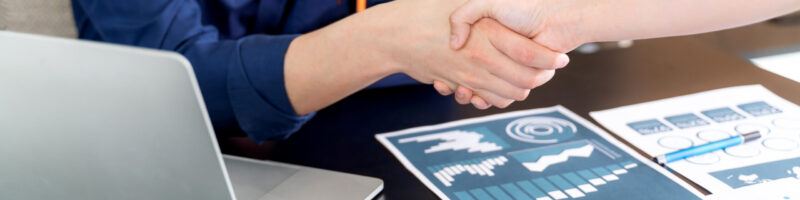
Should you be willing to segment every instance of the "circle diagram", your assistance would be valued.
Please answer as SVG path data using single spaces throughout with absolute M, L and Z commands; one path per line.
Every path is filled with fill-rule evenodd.
M 693 146 L 693 141 L 685 137 L 679 136 L 667 136 L 659 139 L 658 140 L 658 144 L 662 146 L 663 147 L 671 149 L 682 149 L 687 148 Z
M 718 141 L 719 140 L 728 138 L 732 136 L 734 136 L 729 133 L 724 131 L 718 130 L 702 130 L 704 131 L 700 131 L 697 133 L 697 137 L 702 140 L 708 142 Z
M 786 129 L 795 130 L 800 129 L 800 118 L 777 118 L 779 119 L 775 119 L 771 122 L 777 127 Z
M 734 146 L 723 149 L 725 153 L 734 157 L 745 158 L 753 157 L 759 155 L 760 153 L 760 149 L 751 145 L 736 145 L 738 146 Z
M 720 157 L 715 153 L 711 152 L 713 153 L 708 153 L 691 157 L 686 158 L 687 161 L 691 163 L 703 165 L 707 165 L 716 163 L 720 161 Z
M 754 131 L 759 131 L 759 132 L 762 136 L 770 133 L 771 130 L 766 126 L 760 124 L 752 123 L 746 123 L 742 124 L 736 125 L 734 129 L 739 133 L 742 134 L 748 133 Z
M 762 141 L 762 145 L 770 149 L 782 151 L 790 151 L 795 149 L 799 147 L 800 145 L 796 142 L 790 139 L 784 138 L 767 138 Z
M 506 133 L 512 138 L 516 140 L 531 143 L 543 144 L 554 143 L 573 137 L 577 131 L 576 125 L 569 121 L 560 118 L 548 117 L 527 117 L 515 120 L 509 123 L 506 127 Z

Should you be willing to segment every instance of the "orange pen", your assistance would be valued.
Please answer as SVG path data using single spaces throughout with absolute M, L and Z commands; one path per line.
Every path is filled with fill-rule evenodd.
M 356 0 L 356 11 L 359 12 L 364 11 L 366 9 L 367 5 L 367 0 Z

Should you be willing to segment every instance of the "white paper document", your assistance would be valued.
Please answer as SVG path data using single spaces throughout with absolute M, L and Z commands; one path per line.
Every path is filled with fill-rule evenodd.
M 793 80 L 800 83 L 800 65 L 797 64 L 800 63 L 800 52 L 792 52 L 790 53 L 780 54 L 761 57 L 753 58 L 749 60 L 754 63 L 754 64 L 763 69 L 785 77 Z
M 760 85 L 749 85 L 714 90 L 589 113 L 595 120 L 651 157 L 668 153 L 681 149 L 727 138 L 739 134 L 758 130 L 762 137 L 756 141 L 669 163 L 667 167 L 684 176 L 712 193 L 721 193 L 735 189 L 786 178 L 800 178 L 800 107 L 776 95 Z
M 752 199 L 757 200 L 761 199 L 766 200 L 785 200 L 800 199 L 800 190 L 796 189 L 800 187 L 800 179 L 792 178 L 784 178 L 764 183 L 747 186 L 728 192 L 719 193 L 708 196 L 704 199 L 713 200 Z
M 414 128 L 376 135 L 378 140 L 414 175 L 441 199 L 476 200 L 508 199 L 531 200 L 592 199 L 699 199 L 699 193 L 665 169 L 646 159 L 599 128 L 563 107 L 552 107 L 520 111 L 462 120 L 437 125 Z

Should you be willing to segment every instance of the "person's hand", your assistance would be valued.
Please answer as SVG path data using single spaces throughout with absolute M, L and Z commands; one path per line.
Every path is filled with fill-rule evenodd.
M 465 48 L 454 52 L 449 47 L 449 15 L 465 0 L 403 0 L 380 4 L 319 29 L 299 36 L 292 41 L 285 54 L 284 77 L 287 95 L 297 115 L 303 115 L 317 111 L 391 74 L 404 73 L 423 83 L 431 84 L 435 79 L 450 88 L 460 87 L 472 91 L 483 100 L 478 108 L 485 108 L 489 105 L 505 107 L 515 100 L 524 100 L 531 89 L 549 80 L 558 66 L 557 57 L 564 55 L 549 50 L 512 31 L 492 20 L 485 20 L 476 24 L 471 38 Z M 463 101 L 458 102 L 469 103 L 469 99 Z M 512 52 L 507 55 L 500 52 Z
M 583 14 L 578 7 L 592 5 L 573 0 L 527 0 L 523 1 L 507 0 L 469 0 L 450 15 L 451 30 L 451 48 L 456 49 L 461 48 L 470 34 L 470 26 L 482 18 L 492 18 L 511 29 L 554 51 L 564 53 L 571 51 L 580 45 L 590 40 L 591 33 L 582 33 L 580 22 Z
M 487 103 L 484 99 L 478 96 L 473 95 L 472 91 L 462 86 L 458 86 L 455 93 L 455 100 L 460 104 L 467 104 L 471 103 L 475 108 L 482 109 L 487 109 L 491 107 L 491 105 Z M 452 94 L 455 92 L 448 85 L 440 81 L 434 80 L 433 85 L 434 89 L 442 95 L 447 96 Z
M 534 49 L 527 49 L 522 48 L 514 50 L 512 55 L 519 58 L 531 58 L 531 60 L 517 62 L 528 62 L 530 66 L 549 66 L 553 65 L 551 57 L 537 57 L 543 55 L 552 54 L 552 52 L 541 46 L 523 39 L 495 21 L 488 19 L 477 23 L 473 28 L 475 31 L 496 30 L 503 30 L 502 34 L 494 34 L 489 37 L 489 42 L 500 47 L 510 47 L 517 44 L 518 41 L 524 42 L 520 44 L 533 45 Z M 434 88 L 442 95 L 449 95 L 453 93 L 452 88 L 456 90 L 455 100 L 461 104 L 471 104 L 479 109 L 486 109 L 493 106 L 504 108 L 514 101 L 507 100 L 501 104 L 493 103 L 489 103 L 494 101 L 492 96 L 480 96 L 486 93 L 477 92 L 474 96 L 472 90 L 461 85 L 455 86 L 434 79 L 433 84 Z M 517 74 L 520 76 L 532 76 L 535 81 L 533 85 L 527 85 L 526 88 L 532 89 L 540 86 L 551 79 L 555 73 L 555 69 L 563 66 L 563 64 L 555 68 L 544 67 L 544 69 L 535 67 L 528 68 L 535 74 Z M 481 37 L 472 37 L 464 50 L 468 49 L 471 43 L 482 42 Z M 495 38 L 519 38 L 502 43 L 496 42 Z M 557 54 L 555 62 L 557 63 L 565 55 Z M 508 48 L 499 48 L 498 51 L 506 50 Z M 531 52 L 528 50 L 535 50 L 539 52 Z M 497 33 L 493 31 L 489 33 Z
M 520 34 L 531 39 L 537 43 L 554 51 L 562 53 L 569 52 L 581 44 L 588 41 L 588 34 L 580 34 L 575 20 L 579 20 L 581 14 L 572 9 L 580 5 L 570 0 L 533 0 L 523 1 L 501 0 L 469 0 L 450 15 L 451 31 L 451 39 L 450 44 L 453 49 L 460 49 L 469 37 L 471 25 L 482 18 L 493 18 Z M 479 96 L 472 96 L 472 91 L 459 85 L 455 92 L 457 98 L 469 99 L 477 106 L 481 102 Z M 440 93 L 445 94 L 453 93 L 450 87 L 441 82 L 433 82 L 434 86 Z M 570 60 L 564 55 L 562 68 Z M 502 52 L 507 54 L 510 52 Z
M 473 33 L 463 49 L 456 51 L 449 50 L 448 25 L 449 14 L 463 1 L 454 0 L 430 1 L 426 0 L 404 0 L 379 5 L 358 14 L 387 25 L 380 26 L 373 32 L 385 40 L 374 42 L 383 49 L 379 51 L 389 55 L 387 62 L 396 66 L 398 72 L 402 72 L 423 83 L 431 84 L 435 80 L 443 82 L 451 88 L 460 86 L 473 91 L 484 100 L 486 104 L 502 108 L 517 100 L 524 100 L 532 89 L 549 80 L 553 75 L 553 70 L 562 66 L 559 59 L 563 54 L 554 52 L 512 31 L 492 20 L 484 20 L 474 25 Z M 371 14 L 380 14 L 382 17 L 370 16 Z M 512 52 L 506 54 L 501 52 Z
M 490 74 L 505 73 L 503 79 L 518 80 L 515 86 L 523 90 L 523 95 L 518 98 L 500 96 L 493 92 L 480 88 L 474 89 L 464 85 L 435 80 L 433 82 L 434 86 L 442 95 L 450 95 L 450 88 L 458 88 L 455 98 L 458 103 L 463 104 L 472 103 L 477 109 L 484 109 L 494 106 L 500 108 L 504 108 L 511 104 L 514 100 L 519 101 L 524 100 L 528 95 L 530 90 L 543 84 L 552 78 L 556 69 L 564 65 L 557 64 L 559 59 L 564 54 L 557 54 L 518 35 L 491 19 L 486 19 L 479 22 L 473 27 L 474 35 L 459 53 L 467 53 L 469 59 L 482 58 L 475 55 L 491 55 L 495 57 L 486 57 L 481 61 L 488 64 L 480 68 L 492 67 L 496 69 L 500 66 L 518 71 L 504 71 L 500 68 L 497 72 L 486 71 Z M 511 56 L 525 61 L 513 61 L 500 51 L 514 52 Z M 521 43 L 531 46 L 515 46 Z M 517 62 L 527 63 L 522 66 Z M 543 67 L 531 67 L 529 66 L 545 66 Z M 514 66 L 517 68 L 508 68 Z M 472 94 L 475 89 L 475 95 Z

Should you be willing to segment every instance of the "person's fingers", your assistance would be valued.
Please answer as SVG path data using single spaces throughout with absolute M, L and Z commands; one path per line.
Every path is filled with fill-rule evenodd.
M 554 77 L 556 70 L 540 70 L 540 73 L 537 73 L 535 76 L 537 80 L 537 85 L 534 85 L 534 87 L 538 87 L 546 83 L 552 79 Z
M 460 84 L 473 89 L 480 89 L 490 91 L 495 94 L 506 99 L 523 100 L 527 98 L 528 92 L 529 89 L 518 87 L 505 80 L 502 78 L 490 73 L 491 72 L 484 71 L 483 74 L 474 76 L 472 75 L 466 75 L 460 79 L 465 82 Z
M 494 75 L 510 83 L 519 88 L 526 89 L 532 89 L 546 82 L 546 80 L 541 80 L 538 75 L 544 71 L 549 71 L 547 70 L 543 70 L 522 65 L 518 63 L 502 53 L 496 50 L 494 50 L 487 53 L 491 59 L 484 60 L 489 67 L 488 70 Z M 525 100 L 523 99 L 513 98 L 519 100 Z
M 469 104 L 471 99 L 473 95 L 471 90 L 462 86 L 459 86 L 450 82 L 444 81 L 435 80 L 433 81 L 434 87 L 441 92 L 439 93 L 444 95 L 443 92 L 445 90 L 450 91 L 448 92 L 453 93 L 452 89 L 450 88 L 457 88 L 455 92 L 454 98 L 456 102 L 462 105 Z
M 502 109 L 508 107 L 512 102 L 513 104 L 514 100 L 505 98 L 491 92 L 485 91 L 487 90 L 482 90 L 476 89 L 474 92 L 474 96 L 478 96 L 482 98 L 488 103 L 491 105 Z
M 523 101 L 526 97 L 524 90 L 532 89 L 548 80 L 541 80 L 538 75 L 544 70 L 520 64 L 509 56 L 500 51 L 497 46 L 501 46 L 500 44 L 507 46 L 512 46 L 511 42 L 521 41 L 526 43 L 534 43 L 530 40 L 518 35 L 492 19 L 483 19 L 474 25 L 476 32 L 473 34 L 477 37 L 487 37 L 488 39 L 480 42 L 474 41 L 477 46 L 473 48 L 473 43 L 468 44 L 468 48 L 461 50 L 469 55 L 471 59 L 477 61 L 477 66 L 482 69 L 487 71 L 493 77 L 480 77 L 483 82 L 480 82 L 481 86 L 470 84 L 464 84 L 472 88 L 485 89 L 493 92 L 505 98 Z M 501 88 L 490 87 L 487 85 L 504 85 L 494 80 L 495 78 L 514 86 Z M 541 50 L 554 55 L 551 51 L 539 45 L 535 45 Z M 499 38 L 500 36 L 517 38 L 519 40 L 510 40 Z M 547 58 L 545 54 L 540 58 Z M 492 42 L 499 43 L 498 45 L 493 44 Z M 467 81 L 462 83 L 472 83 Z M 499 32 L 505 32 L 505 34 Z
M 442 82 L 437 80 L 434 80 L 433 82 L 433 86 L 437 92 L 438 92 L 443 96 L 447 96 L 453 93 L 453 92 L 449 87 L 449 86 Z
M 484 99 L 478 96 L 473 96 L 470 101 L 474 107 L 478 109 L 483 110 L 487 109 L 491 107 L 491 105 L 487 103 Z
M 554 51 L 537 43 L 532 40 L 517 33 L 509 29 L 495 21 L 486 24 L 487 28 L 498 29 L 498 31 L 490 31 L 488 37 L 491 44 L 501 52 L 515 61 L 520 64 L 540 69 L 558 69 L 562 68 L 568 64 L 569 58 L 566 54 Z
M 477 20 L 488 16 L 490 8 L 487 0 L 468 0 L 465 4 L 456 9 L 450 16 L 450 23 L 451 29 L 450 44 L 452 49 L 460 49 L 468 39 L 470 32 L 471 25 L 477 21 Z
M 469 101 L 475 108 L 483 110 L 488 108 L 491 107 L 491 104 L 487 103 L 487 101 L 482 98 L 483 97 L 473 95 L 472 90 L 462 86 L 458 86 L 456 90 L 456 92 L 463 96 L 471 97 Z
M 463 86 L 458 86 L 456 90 L 457 95 L 466 96 L 464 97 L 469 97 L 471 98 L 467 99 L 473 106 L 477 108 L 482 110 L 490 107 L 492 106 L 483 99 L 483 98 L 476 96 L 474 96 L 472 90 L 467 88 Z
M 463 86 L 457 86 L 456 91 L 455 99 L 458 103 L 463 105 L 468 104 L 469 104 L 471 99 L 473 96 L 473 91 Z

